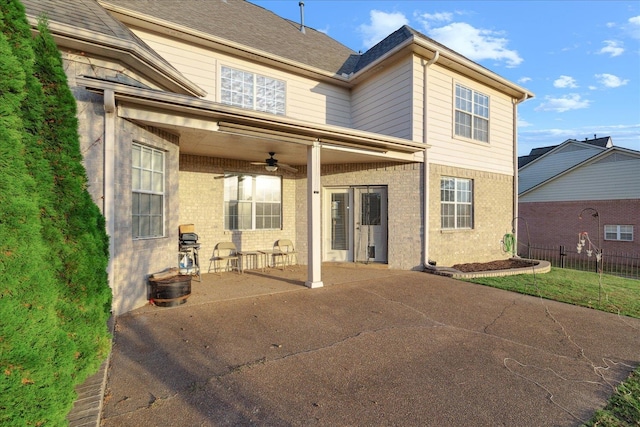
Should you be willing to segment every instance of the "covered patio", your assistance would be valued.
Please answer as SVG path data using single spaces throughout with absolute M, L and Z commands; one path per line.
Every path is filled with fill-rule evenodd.
M 180 201 L 171 201 L 172 210 L 177 211 L 179 223 L 196 223 L 196 234 L 205 226 L 203 245 L 213 245 L 223 240 L 234 238 L 243 243 L 249 235 L 251 242 L 237 249 L 253 251 L 267 248 L 266 244 L 282 237 L 296 241 L 299 263 L 308 266 L 303 284 L 310 288 L 323 287 L 321 264 L 323 260 L 323 216 L 323 189 L 321 168 L 326 165 L 345 165 L 347 170 L 354 165 L 383 165 L 421 164 L 426 156 L 427 145 L 406 139 L 332 125 L 319 124 L 283 116 L 244 110 L 185 95 L 168 93 L 103 79 L 79 77 L 77 82 L 90 91 L 103 95 L 105 112 L 104 209 L 108 235 L 115 236 L 117 220 L 117 195 L 114 190 L 124 158 L 117 158 L 118 144 L 130 137 L 125 122 L 153 132 L 161 131 L 177 139 L 179 159 L 178 170 L 173 169 L 173 160 L 168 160 L 167 171 L 169 177 L 167 195 L 175 194 Z M 177 185 L 172 173 L 183 173 L 183 160 L 186 155 L 194 162 L 204 159 L 220 163 L 206 171 L 207 179 L 225 179 L 229 176 L 260 173 L 280 176 L 284 179 L 300 182 L 305 188 L 294 198 L 282 202 L 282 215 L 297 211 L 299 217 L 288 220 L 288 228 L 277 237 L 272 233 L 263 237 L 253 229 L 229 228 L 222 224 L 222 215 L 201 205 L 206 197 L 211 206 L 222 206 L 221 184 L 212 185 L 215 181 L 199 181 L 190 188 L 183 188 L 183 182 Z M 252 165 L 263 161 L 273 152 L 279 162 L 294 168 L 284 172 Z M 198 193 L 197 200 L 184 200 L 185 192 Z M 174 233 L 169 220 L 165 229 L 165 236 L 171 237 Z M 193 212 L 197 210 L 202 219 L 194 220 Z M 282 192 L 299 191 L 290 185 L 288 190 L 283 188 Z M 210 253 L 205 253 L 200 262 L 205 262 Z M 111 261 L 118 258 L 117 253 L 111 253 Z M 209 196 L 203 196 L 202 191 L 209 191 Z M 420 264 L 416 258 L 412 267 Z M 110 250 L 118 251 L 113 244 Z

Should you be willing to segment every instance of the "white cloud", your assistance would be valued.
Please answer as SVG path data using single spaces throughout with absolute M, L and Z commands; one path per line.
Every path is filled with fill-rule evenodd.
M 631 37 L 636 39 L 640 39 L 640 15 L 639 15 L 629 19 L 627 29 Z
M 524 84 L 525 83 L 532 81 L 532 78 L 530 77 L 526 77 L 526 76 L 519 79 L 518 78 L 518 83 Z
M 606 40 L 603 42 L 606 46 L 601 49 L 598 53 L 603 54 L 610 54 L 611 57 L 615 57 L 620 55 L 624 52 L 624 48 L 621 46 L 621 42 L 616 41 L 612 40 Z
M 576 80 L 572 77 L 564 75 L 561 75 L 559 78 L 554 81 L 553 85 L 557 88 L 577 88 Z
M 508 40 L 503 37 L 501 33 L 495 31 L 476 28 L 466 23 L 457 22 L 438 28 L 426 28 L 428 35 L 434 39 L 459 53 L 464 56 L 475 61 L 489 60 L 506 61 L 507 67 L 517 67 L 523 60 L 516 50 L 511 50 L 507 48 Z
M 449 12 L 439 12 L 434 14 L 424 13 L 419 16 L 424 22 L 422 23 L 426 26 L 430 24 L 427 23 L 432 21 L 439 22 L 449 22 L 452 20 L 453 14 Z
M 376 10 L 371 10 L 370 13 L 371 24 L 363 24 L 358 27 L 359 32 L 363 35 L 364 38 L 363 43 L 366 48 L 370 48 L 383 39 L 404 25 L 407 25 L 409 22 L 403 13 L 397 12 L 389 13 Z
M 598 79 L 599 83 L 606 87 L 611 88 L 616 88 L 627 84 L 630 81 L 627 79 L 622 80 L 617 76 L 610 74 L 603 73 L 605 74 L 595 74 L 596 79 Z
M 533 126 L 532 124 L 520 118 L 518 118 L 517 123 L 518 128 L 529 127 Z
M 547 95 L 544 102 L 534 109 L 537 111 L 554 111 L 559 113 L 568 111 L 586 108 L 590 105 L 591 101 L 581 99 L 580 94 L 571 94 L 556 98 Z

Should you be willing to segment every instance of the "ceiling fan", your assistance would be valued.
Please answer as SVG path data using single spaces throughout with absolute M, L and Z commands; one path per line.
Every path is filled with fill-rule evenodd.
M 279 163 L 278 160 L 274 158 L 275 152 L 269 152 L 270 157 L 263 162 L 251 162 L 252 165 L 264 165 L 266 170 L 272 172 L 276 171 L 279 168 L 288 171 L 293 172 L 297 172 L 298 170 L 288 165 L 283 163 Z

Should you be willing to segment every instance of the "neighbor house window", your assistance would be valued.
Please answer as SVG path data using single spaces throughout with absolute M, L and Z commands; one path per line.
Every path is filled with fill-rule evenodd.
M 133 143 L 132 152 L 132 234 L 134 238 L 143 238 L 160 237 L 164 235 L 163 228 L 165 157 L 164 152 L 148 147 Z
M 629 241 L 633 241 L 633 225 L 605 225 L 605 240 Z
M 455 85 L 455 135 L 483 142 L 489 142 L 489 98 L 488 96 L 458 84 Z
M 441 180 L 441 229 L 471 229 L 473 226 L 473 181 L 469 179 L 465 179 L 449 177 L 443 177 Z
M 233 106 L 281 115 L 285 115 L 285 82 L 283 81 L 252 73 L 223 66 L 221 69 L 221 102 Z
M 224 178 L 224 222 L 226 230 L 281 229 L 281 178 L 274 176 L 231 175 Z

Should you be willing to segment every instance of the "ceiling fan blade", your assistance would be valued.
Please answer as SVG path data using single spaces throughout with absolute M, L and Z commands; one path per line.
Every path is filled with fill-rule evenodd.
M 298 172 L 298 169 L 297 169 L 286 164 L 280 163 L 278 163 L 277 166 L 282 169 L 291 172 Z
M 250 164 L 255 165 L 257 165 L 264 166 L 268 164 L 264 162 L 250 162 Z

